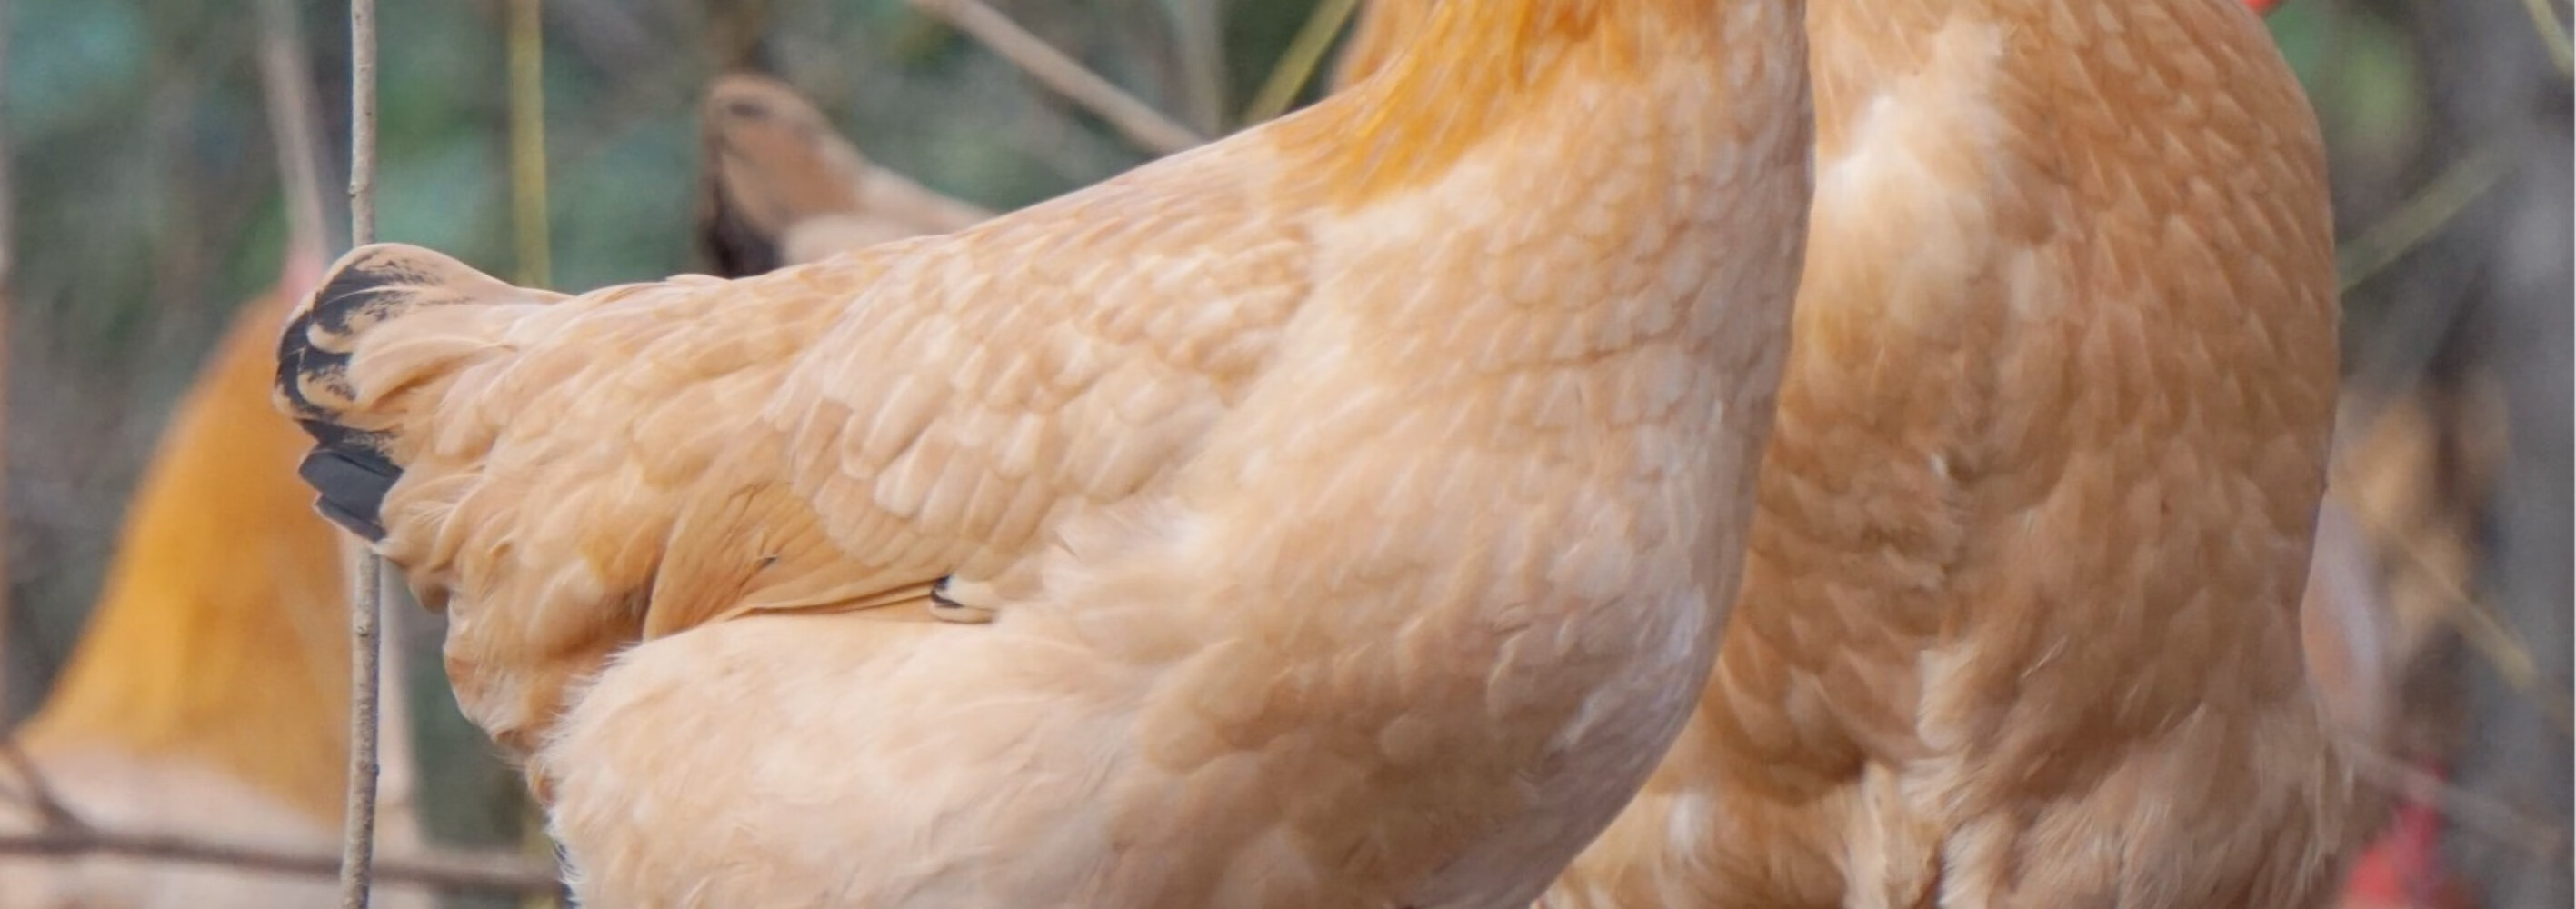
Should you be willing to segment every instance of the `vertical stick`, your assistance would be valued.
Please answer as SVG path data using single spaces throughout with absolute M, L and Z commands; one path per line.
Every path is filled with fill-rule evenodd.
M 365 909 L 369 906 L 375 834 L 375 801 L 379 768 L 377 756 L 382 559 L 370 551 L 360 560 L 351 619 L 351 715 L 348 782 L 340 879 L 341 909 Z M 351 168 L 350 175 L 351 241 L 353 247 L 374 242 L 376 230 L 375 187 L 377 48 L 374 0 L 351 0 Z
M 1243 116 L 1242 124 L 1248 127 L 1265 122 L 1284 113 L 1311 78 L 1325 52 L 1341 32 L 1357 6 L 1356 0 L 1322 0 L 1292 39 L 1291 43 Z
M 370 551 L 360 559 L 352 612 L 352 710 L 349 776 L 340 877 L 342 909 L 368 909 L 373 871 L 377 784 L 380 767 L 377 758 L 380 639 L 379 623 L 382 559 Z
M 542 288 L 550 285 L 550 243 L 545 148 L 542 58 L 541 0 L 510 0 L 507 41 L 514 232 L 517 236 L 518 284 Z
M 509 0 L 507 27 L 509 134 L 512 173 L 511 188 L 517 265 L 516 284 L 542 288 L 551 286 L 550 230 L 544 120 L 542 0 Z M 542 816 L 525 817 L 520 839 L 523 850 L 539 860 L 551 862 L 554 858 L 551 841 L 545 838 Z M 529 894 L 519 900 L 520 909 L 547 909 L 559 903 L 553 894 Z
M 302 266 L 317 270 L 329 263 L 334 230 L 327 225 L 327 201 L 322 186 L 325 171 L 317 124 L 319 112 L 307 59 L 308 48 L 293 0 L 261 0 L 257 8 L 260 23 L 259 62 L 260 81 L 278 161 L 287 225 L 285 268 L 291 276 L 300 256 L 311 260 Z
M 5 466 L 5 428 L 8 399 L 8 346 L 7 313 L 14 284 L 14 227 L 10 216 L 14 201 L 4 154 L 0 154 L 0 468 Z M 14 613 L 8 595 L 8 574 L 5 554 L 9 528 L 5 508 L 0 508 L 0 721 L 13 721 L 8 682 L 9 657 L 13 650 Z M 8 44 L 5 25 L 0 25 L 0 73 L 4 72 Z M 0 0 L 0 24 L 8 21 L 11 3 Z M 0 131 L 0 151 L 7 148 L 5 131 Z
M 377 49 L 374 0 L 350 0 L 352 85 L 352 163 L 349 188 L 353 247 L 374 242 L 376 237 L 375 186 Z
M 1221 0 L 1165 0 L 1160 4 L 1173 28 L 1182 83 L 1180 94 L 1194 129 L 1213 135 L 1222 135 L 1227 131 L 1223 120 L 1230 89 L 1227 83 L 1224 41 L 1226 4 Z

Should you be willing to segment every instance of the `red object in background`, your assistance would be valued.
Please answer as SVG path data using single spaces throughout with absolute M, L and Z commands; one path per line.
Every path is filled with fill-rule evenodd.
M 2247 6 L 2258 15 L 2266 15 L 2279 6 L 2284 0 L 2244 0 Z
M 2438 847 L 2444 822 L 2439 807 L 2425 800 L 2410 798 L 2398 804 L 2389 825 L 2356 862 L 2338 905 L 2339 909 L 2466 909 L 2475 905 L 2460 882 L 2446 873 Z M 2440 778 L 2439 765 L 2426 764 L 2418 768 Z

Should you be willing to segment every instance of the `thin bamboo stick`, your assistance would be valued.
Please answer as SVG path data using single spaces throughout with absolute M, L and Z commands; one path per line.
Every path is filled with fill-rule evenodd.
M 360 561 L 351 619 L 351 714 L 348 783 L 340 874 L 340 903 L 343 909 L 366 909 L 371 899 L 378 773 L 378 720 L 381 645 L 380 631 L 383 567 L 381 557 L 369 551 Z M 352 131 L 350 185 L 352 247 L 372 243 L 376 235 L 375 187 L 377 108 L 377 53 L 375 0 L 350 0 Z

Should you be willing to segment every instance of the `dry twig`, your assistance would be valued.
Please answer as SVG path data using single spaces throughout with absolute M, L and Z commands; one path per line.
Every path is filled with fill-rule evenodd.
M 2545 684 L 2534 649 L 2514 630 L 2495 605 L 2437 569 L 2418 541 L 2397 529 L 2388 517 L 2372 512 L 2363 502 L 2345 499 L 2344 504 L 2355 522 L 2369 535 L 2378 552 L 2395 555 L 2434 588 L 2432 592 L 2452 606 L 2441 615 L 2486 660 L 2508 687 L 2523 695 L 2562 732 L 2576 734 L 2576 705 Z M 2361 484 L 2341 457 L 2330 466 L 2330 485 L 2357 489 Z
M 1170 119 L 1053 48 L 980 0 L 909 0 L 914 7 L 970 35 L 1058 93 L 1097 114 L 1141 147 L 1159 154 L 1172 154 L 1204 143 L 1206 139 Z
M 548 189 L 546 167 L 540 0 L 511 0 L 508 21 L 509 98 L 513 212 L 518 264 L 518 284 L 544 288 L 551 283 Z
M 1357 6 L 1357 0 L 1323 0 L 1293 37 L 1291 43 L 1243 116 L 1243 124 L 1250 125 L 1265 122 L 1284 113 L 1311 78 L 1325 52 L 1341 32 Z
M 6 417 L 9 409 L 6 377 L 9 371 L 8 303 L 14 283 L 11 279 L 15 259 L 14 228 L 10 214 L 16 203 L 4 156 L 0 156 L 0 476 L 6 476 Z M 16 628 L 7 584 L 0 584 L 0 715 L 5 715 L 9 704 L 6 665 L 10 653 L 11 629 Z M 15 540 L 5 510 L 0 510 L 0 578 L 8 577 L 7 541 Z M 5 63 L 8 58 L 6 28 L 0 28 L 0 72 L 5 72 Z M 0 0 L 0 22 L 9 21 L 10 3 Z M 0 148 L 8 147 L 5 131 L 0 131 Z
M 1181 75 L 1180 89 L 1188 123 L 1195 129 L 1216 136 L 1226 132 L 1223 108 L 1230 91 L 1224 57 L 1225 0 L 1161 0 L 1157 3 L 1173 33 L 1172 49 Z
M 2441 174 L 2360 235 L 2345 243 L 2339 257 L 2339 292 L 2349 294 L 2452 223 L 2473 202 L 2500 183 L 2507 169 L 2501 149 L 2490 143 L 2449 166 Z
M 360 561 L 351 619 L 351 713 L 348 788 L 339 871 L 342 909 L 366 909 L 370 898 L 376 819 L 378 719 L 382 558 L 370 552 Z M 352 162 L 350 176 L 351 240 L 353 248 L 374 241 L 376 222 L 374 190 L 377 116 L 377 53 L 375 0 L 351 0 L 349 18 L 351 33 Z
M 37 833 L 0 836 L 0 855 L 54 856 L 105 855 L 144 860 L 204 864 L 249 870 L 318 877 L 338 875 L 342 862 L 338 856 L 317 852 L 300 852 L 206 842 L 174 835 L 107 832 L 85 826 L 77 828 L 51 828 Z M 559 885 L 553 872 L 507 854 L 480 856 L 454 854 L 411 858 L 388 858 L 374 865 L 372 878 L 390 883 L 420 886 L 452 893 L 481 893 L 510 896 L 553 893 Z
M 291 256 L 300 244 L 311 243 L 310 254 L 327 255 L 329 231 L 325 223 L 315 92 L 302 55 L 306 47 L 291 0 L 262 0 L 258 8 L 262 31 L 259 52 L 261 84 L 281 174 Z
M 42 826 L 32 833 L 0 835 L 0 856 L 72 857 L 86 855 L 107 855 L 141 860 L 206 864 L 249 870 L 322 877 L 340 874 L 343 862 L 340 856 L 203 841 L 179 835 L 109 831 L 86 822 L 63 801 L 15 736 L 0 735 L 0 761 L 8 764 L 23 792 L 18 795 L 39 818 Z M 435 854 L 385 861 L 374 868 L 374 878 L 449 892 L 512 895 L 554 892 L 560 884 L 553 869 L 533 865 L 510 854 L 494 853 L 489 855 Z
M 2524 0 L 2523 5 L 2555 68 L 2563 76 L 2576 72 L 2576 49 L 2571 49 L 2571 43 L 2566 24 L 2562 22 L 2548 0 Z
M 25 803 L 48 829 L 85 830 L 86 826 L 65 804 L 47 782 L 38 766 L 13 735 L 0 736 L 0 759 L 5 759 L 25 790 L 22 797 Z

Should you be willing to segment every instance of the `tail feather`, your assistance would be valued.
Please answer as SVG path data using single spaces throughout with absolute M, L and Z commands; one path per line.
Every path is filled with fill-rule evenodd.
M 320 495 L 316 508 L 329 520 L 372 542 L 385 537 L 380 510 L 386 495 L 401 476 L 386 415 L 369 413 L 349 374 L 351 358 L 365 334 L 408 313 L 431 307 L 531 299 L 532 292 L 509 285 L 439 253 L 401 244 L 375 244 L 352 250 L 329 270 L 317 291 L 291 315 L 279 342 L 274 398 L 317 443 L 298 472 Z
M 368 452 L 330 448 L 327 443 L 309 453 L 299 466 L 299 476 L 318 492 L 315 509 L 329 520 L 372 543 L 381 541 L 387 535 L 381 520 L 381 504 L 402 472 L 390 461 Z

